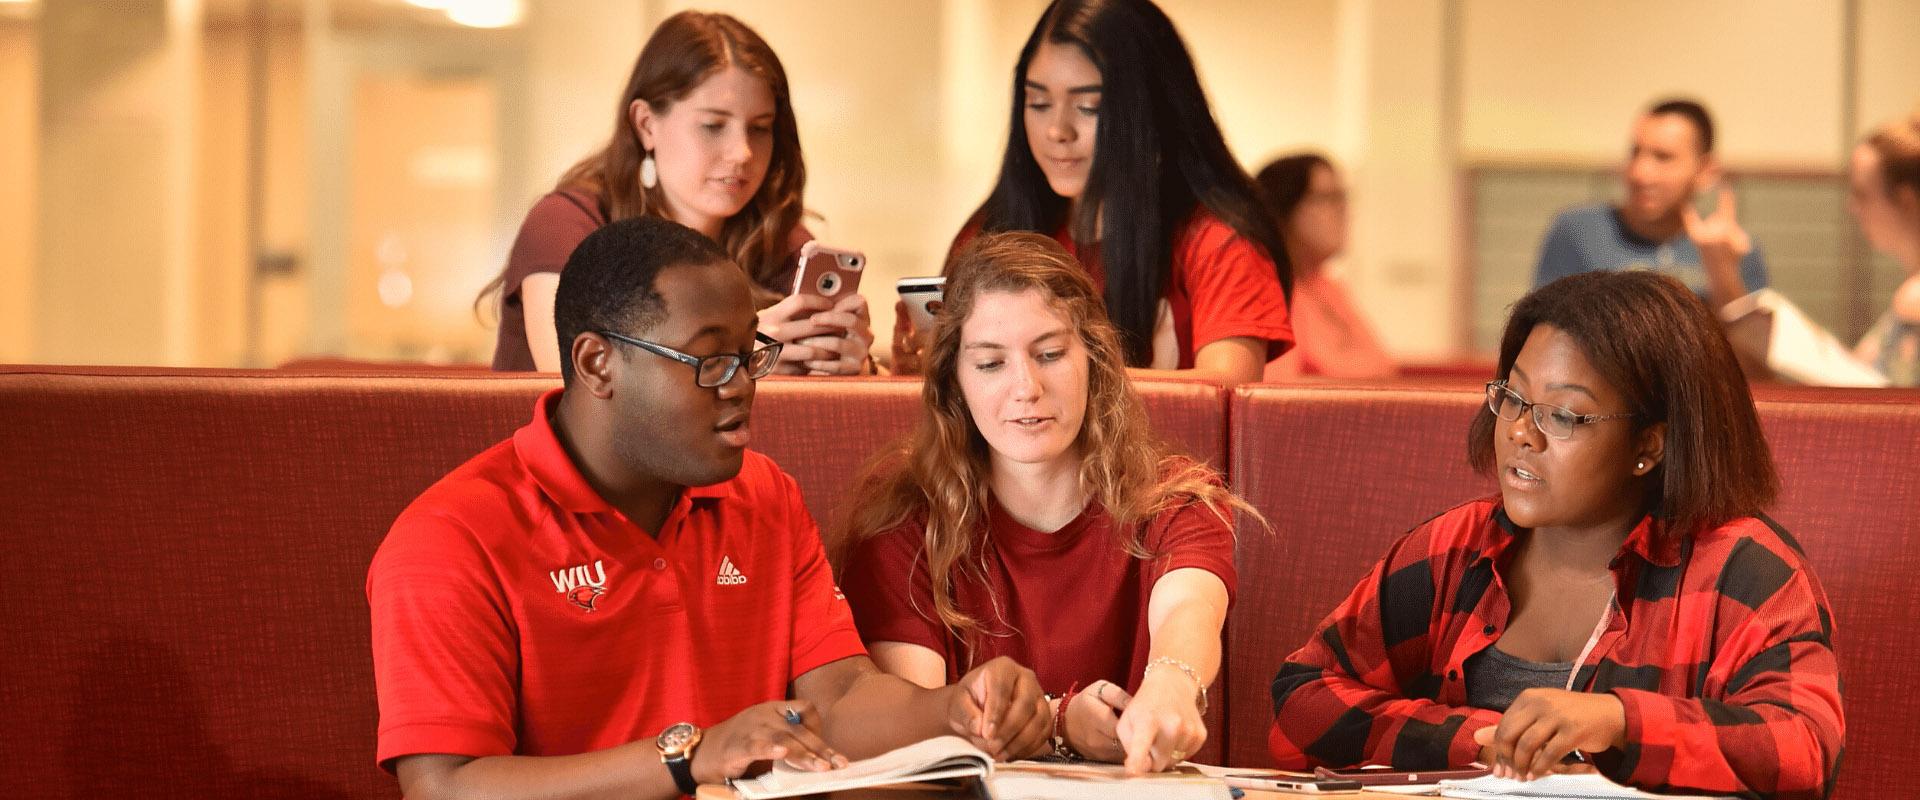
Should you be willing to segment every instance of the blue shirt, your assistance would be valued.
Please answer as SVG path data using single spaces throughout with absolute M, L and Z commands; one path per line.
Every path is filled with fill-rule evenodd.
M 1683 234 L 1664 242 L 1649 241 L 1635 234 L 1621 221 L 1615 209 L 1607 205 L 1592 205 L 1573 208 L 1560 214 L 1555 220 L 1544 241 L 1536 267 L 1534 287 L 1538 288 L 1567 275 L 1596 270 L 1644 269 L 1667 274 L 1683 282 L 1697 294 L 1707 296 L 1707 282 L 1697 246 Z M 1758 242 L 1741 261 L 1740 272 L 1748 292 L 1768 286 L 1767 273 Z

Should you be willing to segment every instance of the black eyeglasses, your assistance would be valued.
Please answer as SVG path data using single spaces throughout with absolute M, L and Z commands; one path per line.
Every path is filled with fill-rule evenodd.
M 749 380 L 757 380 L 769 374 L 777 363 L 783 343 L 756 331 L 755 339 L 764 345 L 746 354 L 727 353 L 701 357 L 692 355 L 658 344 L 610 331 L 596 331 L 604 337 L 640 348 L 661 356 L 673 359 L 688 365 L 695 370 L 697 386 L 704 388 L 717 388 L 730 382 L 744 363 Z
M 1545 436 L 1561 440 L 1568 439 L 1578 426 L 1616 419 L 1632 418 L 1638 415 L 1630 412 L 1604 415 L 1578 414 L 1561 406 L 1530 402 L 1506 385 L 1505 381 L 1496 380 L 1486 383 L 1487 406 L 1496 416 L 1505 420 L 1515 420 L 1530 410 L 1532 422 Z

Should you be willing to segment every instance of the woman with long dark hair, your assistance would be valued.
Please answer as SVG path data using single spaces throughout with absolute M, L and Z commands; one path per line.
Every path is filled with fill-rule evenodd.
M 1440 513 L 1401 538 L 1302 647 L 1284 660 L 1272 684 L 1275 719 L 1268 742 L 1278 767 L 1384 765 L 1419 770 L 1483 763 L 1513 779 L 1594 768 L 1620 783 L 1661 792 L 1812 799 L 1829 796 L 1841 756 L 1845 728 L 1830 605 L 1800 543 L 1763 514 L 1779 492 L 1777 473 L 1746 382 L 1715 317 L 1691 290 L 1670 276 L 1644 271 L 1596 271 L 1561 278 L 1519 300 L 1504 330 L 1497 370 L 1467 437 L 1468 461 L 1499 482 L 1499 493 Z
M 955 241 L 955 250 L 981 232 L 1030 231 L 1058 239 L 1092 275 L 1119 334 L 1128 366 L 1195 371 L 1234 382 L 1259 380 L 1264 366 L 1294 342 L 1286 305 L 1292 277 L 1282 240 L 1247 176 L 1230 154 L 1206 100 L 1187 49 L 1170 20 L 1150 0 L 1058 0 L 1047 8 L 1022 49 L 1013 75 L 1008 143 L 995 189 Z M 896 360 L 908 371 L 914 370 L 916 341 L 903 314 L 895 336 Z
M 1315 375 L 1355 378 L 1390 377 L 1398 372 L 1366 319 L 1358 310 L 1345 283 L 1328 272 L 1328 263 L 1346 249 L 1348 234 L 1347 191 L 1340 174 L 1326 157 L 1316 153 L 1302 153 L 1275 159 L 1255 174 L 1255 181 L 1282 232 L 1295 277 L 1291 309 L 1298 340 L 1294 348 L 1267 366 L 1266 375 L 1269 380 Z
M 755 31 L 726 14 L 685 11 L 663 20 L 642 49 L 618 104 L 613 133 L 604 148 L 574 165 L 528 214 L 501 274 L 483 290 L 478 302 L 499 302 L 500 324 L 493 368 L 505 371 L 558 371 L 561 357 L 551 310 L 560 270 L 581 239 L 608 222 L 646 215 L 667 218 L 692 228 L 718 243 L 754 279 L 761 332 L 783 342 L 781 373 L 852 374 L 864 371 L 871 334 L 866 301 L 856 293 L 833 303 L 807 295 L 789 295 L 800 247 L 811 237 L 802 224 L 805 171 L 786 75 L 777 55 Z
M 863 500 L 848 523 L 841 582 L 876 665 L 929 688 L 953 683 L 976 664 L 1004 655 L 1034 669 L 1053 705 L 1057 752 L 1126 764 L 1131 772 L 1162 770 L 1194 753 L 1208 737 L 1202 719 L 1221 656 L 1221 631 L 1236 581 L 1231 513 L 1256 514 L 1225 487 L 1216 471 L 1170 451 L 1150 430 L 1142 403 L 1131 387 L 1118 337 L 1087 274 L 1057 242 L 1039 234 L 984 233 L 959 252 L 928 350 L 922 421 L 914 433 L 880 456 L 856 492 Z

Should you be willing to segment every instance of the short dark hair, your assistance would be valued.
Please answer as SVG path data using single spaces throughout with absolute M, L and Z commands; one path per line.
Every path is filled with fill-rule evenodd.
M 1778 495 L 1779 479 L 1745 379 L 1718 320 L 1692 291 L 1671 277 L 1647 271 L 1598 271 L 1569 275 L 1532 292 L 1516 303 L 1503 336 L 1496 377 L 1507 379 L 1520 350 L 1536 325 L 1549 325 L 1572 337 L 1596 369 L 1625 396 L 1637 430 L 1662 422 L 1667 424 L 1664 460 L 1649 476 L 1649 508 L 1669 520 L 1673 531 L 1686 535 L 1736 518 L 1761 513 Z M 1469 428 L 1469 464 L 1486 475 L 1493 473 L 1496 416 L 1483 404 Z
M 1308 193 L 1313 170 L 1317 167 L 1333 168 L 1327 157 L 1318 153 L 1304 152 L 1281 157 L 1267 164 L 1253 178 L 1276 221 L 1283 229 Z
M 1688 121 L 1696 130 L 1700 154 L 1712 154 L 1715 142 L 1715 128 L 1710 114 L 1701 102 L 1685 98 L 1668 98 L 1655 103 L 1647 112 L 1647 116 L 1668 115 L 1678 116 Z
M 555 298 L 554 319 L 557 334 L 563 385 L 571 385 L 574 377 L 570 354 L 572 342 L 581 334 L 605 329 L 641 336 L 665 317 L 665 302 L 655 288 L 657 275 L 668 268 L 684 264 L 731 263 L 723 250 L 706 236 L 675 222 L 656 217 L 642 216 L 613 222 L 589 234 L 574 250 L 562 271 Z

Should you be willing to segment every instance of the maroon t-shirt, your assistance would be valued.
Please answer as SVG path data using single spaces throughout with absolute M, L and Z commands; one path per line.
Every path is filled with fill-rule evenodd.
M 568 187 L 542 196 L 529 212 L 512 246 L 504 274 L 500 319 L 492 368 L 496 371 L 534 371 L 535 365 L 526 334 L 525 319 L 520 290 L 523 281 L 532 274 L 543 272 L 560 273 L 574 250 L 590 233 L 609 222 L 596 194 Z M 790 291 L 799 248 L 813 237 L 804 227 L 797 225 L 788 238 L 788 268 L 761 287 L 782 296 Z
M 1015 521 L 997 502 L 990 502 L 988 528 L 964 560 L 984 567 L 984 584 L 965 565 L 954 568 L 954 593 L 959 609 L 983 623 L 962 641 L 937 618 L 925 555 L 923 525 L 917 520 L 858 543 L 844 559 L 841 582 L 864 642 L 895 641 L 925 646 L 944 656 L 949 684 L 956 681 L 973 666 L 1004 654 L 1035 670 L 1044 692 L 1058 693 L 1102 678 L 1135 691 L 1149 654 L 1148 603 L 1154 582 L 1171 570 L 1195 566 L 1220 576 L 1231 598 L 1235 591 L 1234 541 L 1230 526 L 1203 505 L 1191 504 L 1164 513 L 1146 523 L 1144 544 L 1154 557 L 1142 561 L 1124 550 L 1111 518 L 1096 503 L 1055 533 L 1036 531 Z

